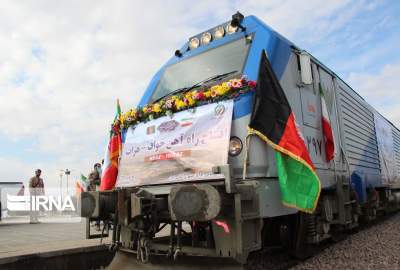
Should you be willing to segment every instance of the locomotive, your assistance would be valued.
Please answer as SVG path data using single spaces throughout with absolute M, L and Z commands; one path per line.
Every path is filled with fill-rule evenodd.
M 254 110 L 255 94 L 252 90 L 231 99 L 185 110 L 141 123 L 123 130 L 123 147 L 119 162 L 119 173 L 116 187 L 109 191 L 83 192 L 81 215 L 91 220 L 100 219 L 114 224 L 112 248 L 122 254 L 132 254 L 142 263 L 151 262 L 153 257 L 162 256 L 175 260 L 189 256 L 227 258 L 244 265 L 250 253 L 271 246 L 281 246 L 295 256 L 303 256 L 309 246 L 315 245 L 372 220 L 381 214 L 397 210 L 400 205 L 400 131 L 371 106 L 345 82 L 317 59 L 273 30 L 256 17 L 235 13 L 231 20 L 191 37 L 153 77 L 139 104 L 143 108 L 168 96 L 201 88 L 211 87 L 243 78 L 257 83 L 262 53 L 266 54 L 270 65 L 284 92 L 294 114 L 320 183 L 321 191 L 314 211 L 306 213 L 283 204 L 277 169 L 275 150 L 259 137 L 247 131 Z M 326 161 L 326 149 L 321 119 L 325 105 L 329 115 L 335 148 L 332 160 Z M 321 88 L 327 104 L 322 105 Z

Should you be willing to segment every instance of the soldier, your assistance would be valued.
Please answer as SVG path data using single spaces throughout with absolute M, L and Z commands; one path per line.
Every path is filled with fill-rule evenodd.
M 96 191 L 98 186 L 100 185 L 101 175 L 101 164 L 97 163 L 95 164 L 94 165 L 94 170 L 90 173 L 88 179 L 89 177 L 89 186 L 88 190 L 91 191 Z
M 44 184 L 43 179 L 39 176 L 41 175 L 41 171 L 42 170 L 38 169 L 35 172 L 35 176 L 30 179 L 29 182 L 29 188 L 31 199 L 30 223 L 35 224 L 39 223 L 38 218 L 38 209 L 33 209 L 34 204 L 33 203 L 34 199 L 35 201 L 35 196 L 39 196 L 44 195 Z
M 96 163 L 95 162 L 93 171 L 89 174 L 89 182 L 88 191 L 96 191 L 98 186 L 100 185 L 101 177 L 101 165 L 100 163 Z M 98 231 L 100 231 L 100 220 L 96 220 L 95 225 L 95 229 Z

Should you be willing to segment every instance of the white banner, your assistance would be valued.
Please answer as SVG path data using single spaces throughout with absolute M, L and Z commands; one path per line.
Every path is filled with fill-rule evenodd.
M 380 161 L 381 173 L 383 182 L 387 184 L 392 183 L 396 181 L 396 169 L 394 147 L 392 129 L 390 123 L 377 113 L 374 113 L 376 134 L 378 146 Z
M 215 179 L 223 176 L 212 174 L 212 167 L 227 164 L 233 107 L 233 101 L 222 102 L 205 105 L 189 110 L 177 113 L 172 116 L 165 116 L 145 123 L 141 123 L 128 129 L 119 165 L 118 179 L 116 185 L 118 187 L 134 186 Z

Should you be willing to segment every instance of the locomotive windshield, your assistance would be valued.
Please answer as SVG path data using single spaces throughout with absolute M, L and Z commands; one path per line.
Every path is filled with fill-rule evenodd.
M 167 67 L 162 75 L 158 85 L 152 96 L 153 101 L 162 97 L 177 89 L 191 86 L 203 80 L 219 74 L 222 74 L 234 71 L 242 72 L 247 56 L 250 44 L 246 38 L 241 38 L 241 39 L 234 41 L 210 50 Z

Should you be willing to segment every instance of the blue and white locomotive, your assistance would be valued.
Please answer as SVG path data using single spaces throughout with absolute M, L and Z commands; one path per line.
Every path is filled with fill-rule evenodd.
M 300 256 L 308 245 L 314 245 L 344 231 L 376 218 L 379 213 L 397 210 L 400 205 L 400 131 L 381 115 L 337 75 L 315 58 L 270 28 L 255 16 L 244 17 L 238 13 L 232 16 L 232 20 L 207 30 L 189 39 L 153 77 L 140 102 L 141 108 L 174 93 L 216 85 L 245 75 L 248 81 L 257 81 L 261 54 L 264 49 L 295 115 L 312 161 L 321 182 L 321 193 L 316 210 L 311 214 L 306 214 L 282 204 L 274 150 L 256 136 L 249 136 L 247 128 L 251 120 L 254 102 L 254 93 L 250 91 L 231 101 L 230 133 L 226 137 L 227 153 L 208 153 L 208 158 L 194 155 L 183 164 L 178 162 L 163 163 L 168 155 L 151 156 L 151 166 L 144 165 L 134 171 L 134 161 L 121 157 L 120 172 L 124 177 L 113 191 L 99 192 L 87 192 L 82 194 L 82 216 L 94 219 L 112 220 L 115 226 L 113 244 L 120 254 L 135 253 L 140 260 L 152 262 L 152 255 L 164 255 L 175 259 L 186 256 L 198 256 L 230 258 L 244 264 L 250 253 L 268 246 L 285 246 L 292 254 Z M 171 182 L 158 180 L 164 172 L 172 175 L 179 166 L 187 166 L 212 160 L 214 156 L 222 155 L 227 162 L 215 164 L 206 177 L 175 178 Z M 327 162 L 325 158 L 325 146 L 321 123 L 322 106 L 320 92 L 323 88 L 335 144 L 334 160 Z M 159 119 L 150 119 L 143 128 L 143 136 L 151 135 L 154 140 L 179 124 L 191 125 L 194 120 L 186 115 L 179 120 L 162 125 Z M 140 144 L 138 128 L 126 131 L 125 152 L 132 131 L 131 139 Z M 140 146 L 126 153 L 140 155 Z M 139 181 L 134 181 L 139 169 L 143 178 Z M 189 154 L 181 150 L 180 157 Z M 174 119 L 173 115 L 165 116 Z

